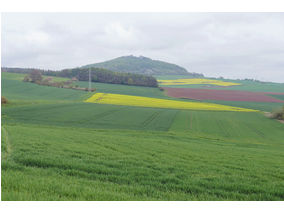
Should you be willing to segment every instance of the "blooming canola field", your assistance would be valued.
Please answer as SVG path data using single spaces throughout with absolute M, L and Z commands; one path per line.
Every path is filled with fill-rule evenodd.
M 158 80 L 159 84 L 162 85 L 179 85 L 196 84 L 206 84 L 220 86 L 233 86 L 240 85 L 240 83 L 226 82 L 220 80 L 204 79 L 176 79 L 172 80 Z
M 259 110 L 257 110 L 235 107 L 223 105 L 210 103 L 190 102 L 185 101 L 181 101 L 162 99 L 145 97 L 137 96 L 126 95 L 106 93 L 96 93 L 84 102 L 103 104 L 121 105 L 130 106 L 148 107 L 155 108 L 165 108 L 174 109 L 197 110 L 201 110 L 224 111 L 232 111 L 251 112 L 255 112 Z

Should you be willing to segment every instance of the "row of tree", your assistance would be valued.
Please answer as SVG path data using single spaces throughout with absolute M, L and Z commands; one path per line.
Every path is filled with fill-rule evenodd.
M 57 71 L 48 70 L 33 68 L 15 68 L 1 67 L 1 72 L 19 73 L 24 74 L 29 74 L 33 71 L 39 71 L 43 74 L 52 72 L 56 72 Z
M 125 73 L 115 72 L 99 68 L 90 68 L 91 70 L 91 80 L 94 82 L 110 83 L 117 84 L 133 85 L 140 86 L 157 87 L 158 85 L 157 81 L 154 77 L 150 76 L 140 75 L 142 74 Z M 89 69 L 86 69 L 77 68 L 73 69 L 65 70 L 61 71 L 61 77 L 76 77 L 78 80 L 83 81 L 88 81 L 89 77 Z
M 73 84 L 73 79 L 72 79 L 65 81 L 53 81 L 53 77 L 46 77 L 44 78 L 39 70 L 32 70 L 30 73 L 25 76 L 23 80 L 24 82 L 28 82 L 35 83 L 39 85 L 56 87 L 60 88 L 73 89 L 77 90 L 90 91 L 94 92 L 97 89 L 93 88 L 83 88 Z
M 89 81 L 89 69 L 91 70 L 91 81 L 95 82 L 108 83 L 117 84 L 132 85 L 141 86 L 154 87 L 158 87 L 157 81 L 154 77 L 145 75 L 138 74 L 128 73 L 115 72 L 101 68 L 75 68 L 73 69 L 65 69 L 61 71 L 43 70 L 37 70 L 44 75 L 53 76 L 71 78 L 76 78 L 80 81 Z M 2 71 L 6 72 L 23 73 L 32 73 L 35 69 L 8 68 L 7 68 L 2 68 Z

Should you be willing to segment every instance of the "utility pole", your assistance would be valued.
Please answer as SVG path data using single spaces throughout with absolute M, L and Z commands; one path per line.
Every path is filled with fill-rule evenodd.
M 91 68 L 89 68 L 89 93 L 91 90 Z

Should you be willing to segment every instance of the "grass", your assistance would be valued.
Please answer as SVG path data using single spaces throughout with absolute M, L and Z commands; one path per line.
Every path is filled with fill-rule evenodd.
M 97 104 L 82 102 L 92 94 L 81 91 L 40 86 L 22 82 L 16 74 L 7 75 L 2 73 L 2 94 L 8 98 L 9 104 L 2 106 L 1 147 L 1 200 L 280 200 L 284 201 L 284 124 L 267 118 L 260 113 L 252 112 L 231 112 L 197 111 Z M 134 87 L 114 85 L 99 84 L 98 90 L 115 91 L 122 94 L 162 98 L 164 93 L 154 88 Z
M 284 200 L 284 192 L 283 143 L 267 141 L 263 144 L 252 144 L 245 142 L 238 143 L 202 135 L 171 132 L 157 132 L 121 130 L 101 130 L 64 128 L 32 125 L 10 125 L 6 126 L 12 145 L 12 153 L 7 160 L 2 160 L 2 200 Z
M 2 79 L 6 79 L 2 81 L 2 95 L 6 97 L 9 101 L 24 102 L 32 101 L 43 102 L 60 101 L 64 102 L 69 101 L 81 101 L 92 95 L 84 91 L 75 90 L 58 88 L 38 85 L 36 84 L 25 82 L 23 82 L 17 77 L 22 74 L 2 73 Z M 12 78 L 11 75 L 16 75 L 15 78 Z
M 2 109 L 2 115 L 6 122 L 12 125 L 17 123 L 42 125 L 59 126 L 105 129 L 125 129 L 150 130 L 167 131 L 170 127 L 171 123 L 175 116 L 178 110 L 164 109 L 158 109 L 137 107 L 117 106 L 86 103 L 64 103 L 62 104 L 44 104 L 30 105 L 18 107 L 7 107 Z
M 163 131 L 184 131 L 190 133 L 200 133 L 215 137 L 217 136 L 229 139 L 256 140 L 279 140 L 283 135 L 284 126 L 275 120 L 268 119 L 260 113 L 234 112 L 191 111 L 185 110 L 150 108 L 125 106 L 107 105 L 88 103 L 63 103 L 59 104 L 39 104 L 16 107 L 4 107 L 2 110 L 2 116 L 3 120 L 7 125 L 28 124 L 42 126 L 72 127 L 96 129 L 121 129 Z
M 3 78 L 13 80 L 23 81 L 24 77 L 29 74 L 27 74 L 15 73 L 3 72 L 1 73 L 2 77 Z M 59 82 L 69 80 L 69 78 L 65 78 L 61 77 L 50 76 L 42 75 L 43 79 L 50 78 L 52 78 L 52 81 L 55 82 Z
M 200 133 L 211 136 L 218 137 L 226 138 L 227 141 L 243 142 L 247 141 L 249 146 L 253 144 L 264 144 L 260 141 L 281 141 L 280 138 L 284 137 L 284 126 L 281 124 L 265 117 L 260 113 L 253 113 L 231 112 L 218 112 L 210 113 L 212 112 L 192 111 L 180 111 L 177 115 L 170 129 L 172 131 L 184 131 L 190 133 Z

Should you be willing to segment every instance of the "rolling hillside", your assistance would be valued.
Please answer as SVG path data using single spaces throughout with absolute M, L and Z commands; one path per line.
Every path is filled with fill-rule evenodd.
M 144 107 L 138 106 L 89 103 L 84 102 L 95 93 L 36 85 L 22 81 L 23 74 L 2 73 L 2 95 L 8 98 L 8 104 L 2 105 L 1 148 L 1 200 L 152 200 L 284 200 L 284 142 L 284 124 L 266 117 L 261 112 L 225 112 Z M 97 92 L 149 97 L 169 100 L 162 91 L 156 88 L 97 83 L 92 83 L 93 87 L 97 87 Z M 84 86 L 88 82 L 78 82 Z M 190 100 L 179 100 L 186 102 Z
M 114 71 L 121 72 L 135 73 L 139 74 L 156 75 L 186 75 L 194 77 L 202 77 L 202 75 L 200 74 L 193 73 L 189 73 L 186 69 L 174 64 L 169 63 L 157 60 L 153 60 L 149 58 L 141 56 L 140 57 L 130 56 L 123 56 L 111 60 L 99 63 L 91 64 L 83 66 L 81 67 L 84 68 L 93 67 L 102 68 Z

